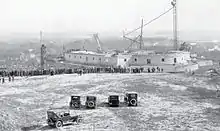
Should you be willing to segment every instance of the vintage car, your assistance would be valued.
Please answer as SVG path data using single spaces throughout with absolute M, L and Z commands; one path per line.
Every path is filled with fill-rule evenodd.
M 71 96 L 71 99 L 69 104 L 70 108 L 80 108 L 81 106 L 80 96 Z
M 65 124 L 71 124 L 75 123 L 79 124 L 77 123 L 81 122 L 82 118 L 80 115 L 71 116 L 69 111 L 53 110 L 48 110 L 47 113 L 47 124 L 50 126 L 58 128 L 62 127 Z
M 136 92 L 129 92 L 125 94 L 124 99 L 125 104 L 129 106 L 137 106 L 138 96 Z
M 86 103 L 85 101 L 86 108 L 92 108 L 92 109 L 96 108 L 96 97 L 94 96 L 87 96 L 86 99 Z
M 117 95 L 110 95 L 108 98 L 108 102 L 109 106 L 119 106 L 119 96 Z

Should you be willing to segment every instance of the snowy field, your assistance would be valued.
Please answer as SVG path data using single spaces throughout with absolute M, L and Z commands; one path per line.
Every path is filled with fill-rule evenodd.
M 83 96 L 90 95 L 96 95 L 98 105 L 97 109 L 91 110 L 70 110 L 72 115 L 79 114 L 83 116 L 83 120 L 81 124 L 64 126 L 61 130 L 68 131 L 89 131 L 93 130 L 100 131 L 153 131 L 157 130 L 162 131 L 204 131 L 208 130 L 215 131 L 220 131 L 220 98 L 216 98 L 216 89 L 210 85 L 207 78 L 188 76 L 181 74 L 86 74 L 82 76 L 78 76 L 74 74 L 68 75 L 40 76 L 25 78 L 16 78 L 14 82 L 9 83 L 7 80 L 5 84 L 0 84 L 0 102 L 1 106 L 0 115 L 0 130 L 5 131 L 9 130 L 28 131 L 40 130 L 47 131 L 56 131 L 57 129 L 48 127 L 46 123 L 46 111 L 50 108 L 59 108 L 68 109 L 68 105 L 71 95 L 79 95 Z M 121 102 L 123 99 L 123 95 L 129 91 L 134 91 L 139 93 L 139 103 L 138 107 L 128 107 L 124 106 L 113 108 L 101 106 L 103 102 L 107 102 L 108 95 L 113 94 L 117 94 L 121 96 Z M 85 104 L 85 97 L 82 97 L 82 103 Z

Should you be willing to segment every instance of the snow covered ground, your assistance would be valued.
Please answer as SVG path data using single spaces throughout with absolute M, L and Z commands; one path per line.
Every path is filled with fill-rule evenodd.
M 209 130 L 216 131 L 220 131 L 220 98 L 216 98 L 216 89 L 209 85 L 208 79 L 199 77 L 187 76 L 180 74 L 87 74 L 80 76 L 74 74 L 68 75 L 40 76 L 25 78 L 16 78 L 14 82 L 9 83 L 7 80 L 6 83 L 0 85 L 0 102 L 1 106 L 0 115 L 0 130 L 2 131 L 13 130 L 24 131 L 41 130 L 56 131 L 57 129 L 48 127 L 46 123 L 46 111 L 50 108 L 61 108 L 68 109 L 68 105 L 70 98 L 70 96 L 75 94 L 83 96 L 90 95 L 96 95 L 98 99 L 97 102 L 99 106 L 93 110 L 70 110 L 71 114 L 79 114 L 83 116 L 83 122 L 77 125 L 64 126 L 61 130 L 70 131 L 84 131 L 82 130 L 90 131 L 94 129 L 102 131 L 135 131 L 158 130 L 163 131 L 193 130 L 204 131 Z M 128 91 L 133 91 L 138 92 L 139 98 L 138 97 L 139 103 L 138 107 L 128 107 L 124 106 L 113 108 L 102 106 L 102 102 L 107 102 L 108 95 L 113 94 L 119 94 L 122 102 L 123 96 Z M 85 104 L 85 97 L 82 97 L 82 103 Z

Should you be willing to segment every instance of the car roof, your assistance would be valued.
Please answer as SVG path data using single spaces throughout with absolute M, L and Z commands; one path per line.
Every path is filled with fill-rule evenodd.
M 136 92 L 128 92 L 125 94 L 139 94 Z
M 108 95 L 111 96 L 120 96 L 118 95 Z
M 73 95 L 70 97 L 79 97 L 81 96 Z
M 95 96 L 86 96 L 89 97 L 97 97 Z

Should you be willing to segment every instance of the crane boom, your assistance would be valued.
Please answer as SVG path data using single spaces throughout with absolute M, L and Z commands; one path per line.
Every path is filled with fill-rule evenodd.
M 139 44 L 139 48 L 142 49 L 143 47 L 143 37 L 142 39 L 143 35 L 142 37 L 143 33 L 143 27 L 148 25 L 160 18 L 169 12 L 176 7 L 176 6 L 172 4 L 176 4 L 177 3 L 173 3 L 177 1 L 175 0 L 173 0 L 175 1 L 171 4 L 173 5 L 171 8 L 161 14 L 155 18 L 144 24 L 143 21 L 143 20 L 142 18 L 141 25 L 141 26 L 125 34 L 123 31 L 123 38 L 127 39 L 138 44 Z M 137 43 L 137 39 L 135 40 L 132 39 L 127 37 L 126 36 L 138 30 L 141 29 L 141 34 L 139 35 L 139 39 Z
M 101 45 L 101 43 L 99 37 L 98 38 L 98 33 L 94 34 L 93 35 L 93 36 L 96 41 L 98 45 L 98 50 L 97 48 L 98 52 L 103 52 Z

